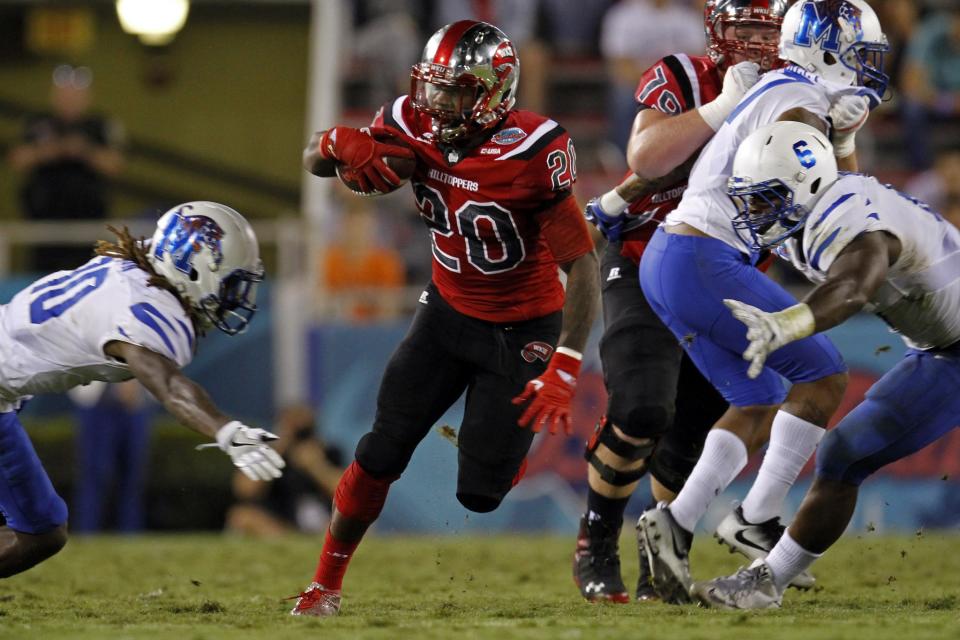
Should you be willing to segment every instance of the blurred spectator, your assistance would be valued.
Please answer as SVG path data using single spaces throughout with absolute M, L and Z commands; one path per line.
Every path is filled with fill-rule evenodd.
M 930 166 L 932 158 L 930 151 L 929 127 L 934 121 L 960 120 L 960 7 L 949 10 L 932 14 L 920 24 L 909 44 L 902 81 L 904 96 L 903 108 L 904 132 L 909 159 L 914 169 L 922 169 Z
M 61 65 L 54 70 L 50 96 L 52 112 L 32 116 L 26 123 L 22 135 L 22 142 L 12 149 L 9 159 L 13 169 L 25 176 L 20 195 L 23 213 L 30 220 L 48 220 L 105 218 L 108 213 L 108 181 L 120 173 L 123 166 L 123 129 L 117 121 L 90 112 L 92 97 L 92 74 L 89 68 Z M 75 267 L 92 257 L 89 248 L 40 247 L 34 251 L 30 269 L 43 273 Z
M 546 111 L 546 80 L 549 51 L 543 27 L 546 23 L 541 0 L 439 0 L 435 3 L 432 30 L 462 19 L 473 19 L 487 22 L 501 29 L 518 49 L 518 54 L 522 62 L 520 72 L 520 87 L 517 94 L 517 104 L 519 108 L 540 112 Z
M 905 190 L 908 194 L 930 205 L 931 209 L 939 213 L 953 224 L 960 227 L 960 150 L 955 149 L 941 153 L 936 158 L 933 168 L 916 176 L 906 185 Z
M 624 150 L 636 112 L 635 90 L 644 71 L 663 56 L 679 52 L 695 55 L 703 55 L 705 48 L 703 17 L 689 3 L 672 0 L 623 0 L 610 8 L 604 18 L 601 33 L 601 52 L 607 63 L 610 82 L 608 109 L 611 141 Z
M 91 533 L 103 530 L 112 517 L 117 532 L 134 533 L 144 529 L 144 485 L 150 435 L 151 404 L 145 391 L 138 381 L 133 380 L 114 384 L 95 382 L 72 389 L 68 394 L 76 406 L 77 427 L 76 436 L 76 482 L 70 518 L 70 530 L 75 533 Z
M 914 0 L 885 0 L 879 8 L 881 24 L 890 44 L 890 50 L 885 61 L 885 71 L 892 77 L 891 87 L 902 89 L 903 69 L 906 58 L 906 50 L 919 22 L 921 9 Z
M 279 437 L 272 445 L 284 458 L 287 464 L 282 477 L 269 483 L 252 481 L 239 472 L 234 474 L 233 489 L 236 504 L 229 509 L 226 519 L 226 531 L 263 537 L 297 531 L 315 533 L 325 530 L 330 517 L 333 497 L 342 471 L 342 454 L 336 448 L 328 446 L 318 437 L 313 411 L 307 406 L 291 406 L 281 412 L 276 430 Z
M 371 106 L 378 107 L 387 101 L 408 92 L 410 80 L 410 67 L 419 60 L 423 42 L 417 21 L 417 10 L 420 5 L 416 0 L 358 0 L 354 5 L 355 32 L 352 40 L 353 54 L 365 64 L 364 69 L 371 86 L 369 98 Z
M 373 201 L 350 194 L 343 197 L 345 209 L 339 217 L 340 231 L 338 240 L 327 246 L 322 267 L 323 280 L 329 295 L 329 302 L 335 306 L 334 314 L 356 321 L 370 321 L 393 318 L 398 315 L 405 279 L 405 269 L 402 257 L 395 250 L 380 243 L 379 217 L 373 207 Z

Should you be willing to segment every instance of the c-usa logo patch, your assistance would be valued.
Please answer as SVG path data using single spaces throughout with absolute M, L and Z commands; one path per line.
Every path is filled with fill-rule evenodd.
M 518 127 L 512 127 L 499 132 L 492 137 L 493 142 L 499 145 L 511 145 L 527 137 L 527 133 Z

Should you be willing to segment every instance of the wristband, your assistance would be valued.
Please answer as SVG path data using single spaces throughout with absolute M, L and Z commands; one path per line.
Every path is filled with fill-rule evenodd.
M 215 438 L 221 450 L 226 451 L 231 445 L 232 438 L 236 431 L 240 429 L 243 425 L 240 421 L 234 420 L 222 426 L 217 432 Z
M 833 142 L 834 152 L 834 156 L 837 158 L 845 158 L 851 155 L 856 151 L 855 142 L 855 132 L 847 135 L 842 135 L 836 136 Z
M 799 303 L 781 311 L 772 314 L 772 316 L 783 330 L 783 335 L 786 342 L 790 342 L 810 336 L 815 332 L 815 318 L 809 306 L 805 303 Z
M 599 203 L 601 209 L 607 216 L 615 216 L 624 212 L 628 207 L 629 203 L 622 198 L 617 192 L 615 188 L 600 196 Z
M 701 117 L 713 131 L 717 131 L 736 106 L 737 101 L 731 100 L 729 96 L 721 94 L 714 100 L 698 108 L 697 111 Z

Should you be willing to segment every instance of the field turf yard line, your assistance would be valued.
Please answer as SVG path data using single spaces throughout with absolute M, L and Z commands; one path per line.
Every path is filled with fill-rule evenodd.
M 957 536 L 883 537 L 865 532 L 847 537 L 814 568 L 822 588 L 807 595 L 789 591 L 782 611 L 745 613 L 643 604 L 596 606 L 581 601 L 569 575 L 573 538 L 522 536 L 418 538 L 374 537 L 364 542 L 347 577 L 343 616 L 329 620 L 297 619 L 286 614 L 293 603 L 280 598 L 294 594 L 309 581 L 320 544 L 319 538 L 293 537 L 263 542 L 220 536 L 162 536 L 76 538 L 58 556 L 27 573 L 0 582 L 0 639 L 103 640 L 126 638 L 186 640 L 267 639 L 432 640 L 581 638 L 588 640 L 639 638 L 659 639 L 762 640 L 957 638 L 960 627 L 960 560 Z M 693 565 L 696 577 L 730 573 L 742 562 L 705 536 L 694 546 Z M 636 553 L 631 535 L 621 542 L 625 579 L 631 587 L 636 577 Z

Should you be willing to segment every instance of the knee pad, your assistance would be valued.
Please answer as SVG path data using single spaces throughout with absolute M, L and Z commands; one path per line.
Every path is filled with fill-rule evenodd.
M 647 438 L 656 440 L 669 430 L 673 423 L 675 411 L 673 407 L 657 406 L 659 405 L 637 406 L 632 403 L 611 402 L 608 408 L 608 422 L 615 424 L 627 435 L 634 438 Z
M 888 410 L 882 403 L 868 397 L 852 411 L 834 428 L 828 431 L 819 444 L 816 457 L 816 474 L 827 479 L 858 485 L 881 466 L 877 454 L 901 439 L 903 432 L 895 414 Z
M 662 485 L 674 493 L 679 493 L 700 457 L 703 449 L 703 442 L 710 427 L 696 434 L 688 430 L 682 430 L 678 423 L 658 442 L 656 449 L 650 458 L 648 466 L 651 474 Z
M 373 431 L 364 435 L 358 443 L 355 453 L 355 458 L 360 465 L 370 476 L 380 479 L 399 477 L 405 469 L 413 453 L 413 448 L 382 433 Z
M 608 465 L 600 459 L 596 452 L 597 448 L 602 444 L 616 455 L 631 461 L 636 461 L 648 458 L 655 448 L 655 441 L 637 445 L 632 444 L 621 439 L 612 428 L 612 423 L 603 416 L 596 427 L 593 435 L 587 444 L 584 457 L 599 474 L 602 480 L 614 486 L 626 486 L 640 479 L 646 472 L 645 466 L 629 471 L 621 471 Z
M 502 497 L 498 498 L 491 496 L 457 492 L 456 496 L 459 502 L 468 510 L 479 513 L 486 513 L 491 512 L 497 508 L 502 501 Z
M 846 477 L 851 467 L 857 462 L 859 457 L 849 442 L 835 429 L 831 429 L 824 437 L 818 447 L 816 458 L 816 475 L 827 479 L 841 481 L 848 481 Z
M 696 458 L 691 459 L 671 453 L 666 453 L 658 449 L 651 458 L 648 466 L 651 474 L 663 487 L 676 494 L 680 492 L 697 462 Z

